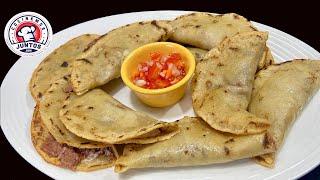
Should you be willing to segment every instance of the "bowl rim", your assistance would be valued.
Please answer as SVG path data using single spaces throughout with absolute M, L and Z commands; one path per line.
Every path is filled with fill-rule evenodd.
M 126 57 L 121 66 L 121 77 L 123 81 L 131 90 L 144 94 L 162 94 L 167 93 L 176 89 L 182 86 L 188 82 L 194 73 L 196 64 L 194 55 L 185 47 L 179 44 L 171 42 L 155 42 L 153 43 L 149 43 L 138 48 L 133 51 Z M 175 84 L 165 88 L 157 89 L 146 89 L 135 85 L 130 79 L 130 78 L 125 75 L 125 70 L 130 60 L 135 54 L 140 52 L 147 48 L 158 45 L 168 45 L 168 44 L 179 48 L 183 50 L 182 54 L 183 53 L 186 54 L 187 60 L 188 58 L 189 67 L 188 71 L 184 78 L 183 78 L 178 82 Z

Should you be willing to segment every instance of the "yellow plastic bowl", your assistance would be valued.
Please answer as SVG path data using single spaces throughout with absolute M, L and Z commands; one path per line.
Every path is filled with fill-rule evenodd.
M 189 80 L 192 76 L 194 72 L 195 68 L 195 59 L 192 53 L 186 48 L 178 44 L 169 42 L 158 42 L 154 43 L 150 43 L 138 48 L 129 54 L 125 59 L 121 67 L 121 76 L 123 81 L 136 95 L 142 102 L 150 106 L 155 107 L 163 107 L 171 105 L 175 103 L 180 100 L 183 96 Z M 186 76 L 177 83 L 171 86 L 165 88 L 159 89 L 146 89 L 135 85 L 132 81 L 133 72 L 136 72 L 139 63 L 147 61 L 150 57 L 150 53 L 155 52 L 155 51 L 160 52 L 165 54 L 172 53 L 176 52 L 181 54 L 182 59 L 185 63 L 186 67 Z

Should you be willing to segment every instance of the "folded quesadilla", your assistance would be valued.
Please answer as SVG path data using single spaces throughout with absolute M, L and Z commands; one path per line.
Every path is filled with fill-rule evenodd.
M 271 51 L 267 46 L 267 48 L 263 55 L 261 60 L 259 62 L 258 66 L 258 70 L 265 68 L 270 65 L 273 64 L 274 64 L 274 59 L 271 53 Z M 199 48 L 191 47 L 187 47 L 188 50 L 194 55 L 196 62 L 197 63 L 198 63 L 203 60 L 205 56 L 208 52 L 209 51 Z
M 236 134 L 250 134 L 259 133 L 266 130 L 269 126 L 269 121 L 263 118 L 259 118 L 247 111 L 247 108 L 250 101 L 255 72 L 257 71 L 258 63 L 263 57 L 264 52 L 266 48 L 267 33 L 254 31 L 255 32 L 242 33 L 226 39 L 216 48 L 212 49 L 201 62 L 197 64 L 195 74 L 192 85 L 192 94 L 193 106 L 196 113 L 213 128 L 221 131 Z
M 33 118 L 31 124 L 31 136 L 32 142 L 34 146 L 37 151 L 45 161 L 54 165 L 73 170 L 80 171 L 90 171 L 109 167 L 113 166 L 114 163 L 118 156 L 117 151 L 113 145 L 106 145 L 100 148 L 78 148 L 69 146 L 66 144 L 62 144 L 56 141 L 54 137 L 50 133 L 46 126 L 43 123 L 38 110 L 37 106 L 34 111 Z
M 50 133 L 58 143 L 65 144 L 73 147 L 84 148 L 93 148 L 104 147 L 106 143 L 100 143 L 92 141 L 79 137 L 72 133 L 68 130 L 66 128 L 59 118 L 59 111 L 63 108 L 63 104 L 66 98 L 73 98 L 77 96 L 72 92 L 72 87 L 68 81 L 70 77 L 66 76 L 65 77 L 57 80 L 51 84 L 49 89 L 45 92 L 43 96 L 39 102 L 39 116 L 41 116 L 42 121 Z
M 180 43 L 191 45 L 201 49 L 190 48 L 189 50 L 194 54 L 197 61 L 198 62 L 204 52 L 200 49 L 207 50 L 211 50 L 213 48 L 218 46 L 222 41 L 239 33 L 257 31 L 257 29 L 244 17 L 234 13 L 223 14 L 221 15 L 209 13 L 199 12 L 183 15 L 177 18 L 171 22 L 173 29 L 172 37 L 170 35 L 170 40 Z M 270 50 L 267 48 L 265 52 L 264 56 L 259 62 L 258 69 L 261 69 L 275 62 L 274 61 Z
M 275 143 L 278 150 L 280 149 L 287 131 L 307 102 L 320 87 L 320 60 L 295 60 L 273 65 L 268 67 L 264 70 L 259 71 L 254 82 L 254 88 L 251 101 L 249 107 L 249 111 L 259 117 L 268 119 L 270 121 L 271 125 L 268 131 L 275 139 Z M 273 167 L 275 162 L 275 153 L 263 155 L 255 158 L 259 164 L 269 167 Z
M 63 122 L 67 129 L 78 136 L 95 141 L 113 144 L 121 144 L 130 143 L 145 144 L 165 140 L 170 138 L 179 132 L 179 130 L 176 124 L 168 123 L 159 121 L 141 112 L 133 110 L 125 106 L 116 100 L 101 89 L 94 89 L 79 97 L 67 99 L 64 104 L 60 112 L 60 120 Z
M 67 42 L 55 50 L 49 55 L 41 62 L 33 73 L 31 79 L 29 83 L 29 87 L 31 94 L 36 101 L 40 100 L 44 93 L 49 87 L 49 85 L 57 79 L 59 79 L 66 75 L 71 73 L 71 68 L 72 62 L 76 56 L 80 54 L 88 45 L 91 42 L 95 39 L 99 37 L 98 35 L 88 34 L 84 34 L 73 39 Z
M 213 129 L 199 118 L 186 117 L 177 122 L 181 132 L 167 140 L 151 144 L 142 145 L 132 144 L 125 145 L 123 153 L 116 162 L 115 167 L 115 172 L 121 173 L 133 168 L 160 167 L 194 166 L 228 162 L 234 160 L 252 157 L 258 154 L 263 154 L 267 152 L 274 152 L 275 148 L 273 138 L 267 133 L 243 136 L 239 136 L 226 133 L 222 133 Z
M 113 30 L 102 36 L 93 43 L 78 56 L 74 62 L 71 77 L 72 86 L 76 94 L 80 95 L 95 87 L 105 84 L 111 80 L 120 76 L 120 70 L 122 62 L 127 55 L 133 50 L 145 44 L 160 41 L 165 41 L 172 32 L 171 27 L 167 21 L 151 21 L 147 22 L 142 22 L 130 24 Z
M 223 14 L 221 15 L 209 13 L 199 12 L 183 15 L 178 17 L 170 23 L 172 24 L 173 30 L 172 36 L 170 36 L 170 40 L 204 49 L 209 50 L 215 47 L 226 38 L 230 37 L 238 33 L 249 32 L 256 31 L 256 28 L 244 17 L 234 13 Z

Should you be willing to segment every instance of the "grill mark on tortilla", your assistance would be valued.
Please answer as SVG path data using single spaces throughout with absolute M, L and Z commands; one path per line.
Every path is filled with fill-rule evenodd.
M 256 35 L 261 41 L 263 39 L 262 36 L 258 35 Z
M 119 136 L 117 137 L 120 138 L 121 138 L 125 135 L 121 135 Z
M 240 49 L 236 47 L 229 47 L 230 50 L 237 51 Z
M 68 62 L 65 61 L 59 66 L 64 67 L 68 67 L 69 63 L 68 65 Z
M 87 46 L 82 52 L 85 52 L 89 50 L 93 45 L 97 43 L 98 40 L 105 36 L 106 35 L 103 35 L 99 37 L 90 42 Z
M 224 150 L 226 155 L 228 156 L 230 153 L 230 149 L 228 147 L 224 146 Z
M 123 106 L 125 105 L 119 104 L 115 104 L 115 106 L 121 109 L 127 109 L 127 107 Z
M 62 77 L 64 78 L 63 79 L 67 81 L 69 78 L 68 76 L 70 75 L 66 75 Z
M 240 19 L 240 16 L 236 14 L 233 14 L 234 19 Z
M 56 125 L 55 126 L 58 130 L 61 135 L 64 136 L 64 132 Z
M 204 100 L 202 100 L 199 106 L 199 108 L 203 108 L 202 107 L 204 103 Z
M 250 25 L 250 27 L 253 31 L 257 31 L 258 30 L 254 27 Z
M 81 142 L 82 145 L 90 144 L 90 142 Z
M 265 161 L 265 159 L 264 158 L 260 156 L 255 156 L 257 157 L 253 157 L 258 161 Z
M 197 14 L 195 13 L 189 13 L 191 14 L 182 15 L 174 19 L 175 20 L 176 20 L 190 16 L 195 16 Z
M 157 29 L 164 30 L 166 35 L 168 31 L 167 29 L 162 27 L 158 25 L 156 20 L 152 20 L 154 21 L 151 21 L 151 25 L 155 26 Z
M 69 111 L 67 110 L 66 110 L 63 115 L 67 115 Z
M 224 64 L 220 62 L 216 65 L 220 67 L 223 66 L 224 66 Z
M 219 21 L 215 19 L 211 21 L 213 22 L 211 23 L 217 23 Z
M 211 88 L 212 86 L 212 82 L 208 80 L 205 82 L 207 88 Z
M 269 135 L 269 133 L 265 133 L 263 141 L 263 145 L 264 149 L 271 148 L 274 144 L 275 143 L 273 139 L 272 140 L 272 136 Z
M 53 121 L 52 118 L 49 118 L 51 124 L 53 125 Z
M 43 97 L 42 96 L 42 93 L 40 91 L 37 96 L 39 98 Z
M 98 135 L 93 132 L 93 135 L 98 138 L 103 139 L 107 138 L 105 137 L 103 137 Z
M 89 59 L 82 58 L 80 59 L 75 60 L 78 61 L 82 61 L 88 64 L 92 64 L 93 63 L 88 60 Z
M 226 142 L 225 140 L 225 144 L 233 142 L 235 142 L 234 138 L 230 138 L 232 139 L 228 139 Z
M 197 83 L 197 78 L 193 78 L 193 83 Z

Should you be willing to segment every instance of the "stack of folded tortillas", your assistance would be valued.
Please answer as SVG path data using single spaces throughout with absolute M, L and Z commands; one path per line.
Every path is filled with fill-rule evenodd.
M 132 168 L 191 166 L 222 163 L 245 158 L 253 158 L 260 164 L 270 167 L 274 166 L 276 152 L 280 148 L 287 130 L 303 107 L 320 86 L 320 61 L 304 60 L 297 60 L 275 65 L 270 49 L 265 45 L 269 35 L 265 32 L 259 32 L 245 17 L 232 13 L 221 15 L 197 12 L 181 16 L 171 21 L 153 21 L 133 23 L 113 30 L 104 35 L 82 35 L 71 40 L 51 53 L 34 71 L 30 84 L 31 94 L 37 102 L 31 126 L 32 141 L 37 150 L 46 161 L 55 165 L 74 170 L 86 171 L 115 166 L 115 171 L 120 173 Z M 196 58 L 197 66 L 192 82 L 192 101 L 197 117 L 188 117 L 169 123 L 157 120 L 142 112 L 135 111 L 123 105 L 98 87 L 120 76 L 120 68 L 124 58 L 133 50 L 148 43 L 168 40 L 187 45 Z

